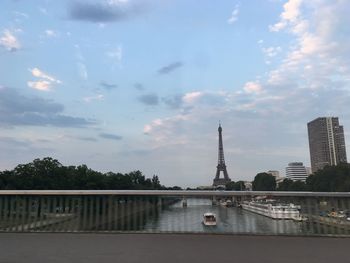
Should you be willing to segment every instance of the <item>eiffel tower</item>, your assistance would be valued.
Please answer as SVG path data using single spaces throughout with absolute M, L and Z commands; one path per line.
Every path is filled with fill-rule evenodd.
M 225 186 L 227 183 L 231 181 L 231 180 L 228 175 L 225 163 L 224 156 L 223 146 L 222 137 L 222 128 L 220 122 L 219 125 L 219 129 L 218 127 L 219 136 L 218 155 L 218 163 L 217 168 L 216 175 L 213 181 L 213 186 L 217 186 L 221 185 Z M 223 172 L 224 178 L 220 178 L 220 172 Z

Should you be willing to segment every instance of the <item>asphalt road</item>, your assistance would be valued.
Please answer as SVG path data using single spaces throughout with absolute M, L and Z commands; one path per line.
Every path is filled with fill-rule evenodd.
M 253 262 L 266 263 L 296 263 L 309 263 L 350 262 L 350 238 L 304 237 L 258 236 L 251 236 L 196 234 L 99 234 L 33 233 L 20 234 L 12 233 L 0 233 L 0 263 L 7 263 L 47 263 L 65 262 L 84 263 L 96 262 L 100 263 L 109 262 L 118 263 L 141 262 L 160 263 L 197 262 L 201 263 L 226 262 L 234 263 L 239 262 L 249 263 Z

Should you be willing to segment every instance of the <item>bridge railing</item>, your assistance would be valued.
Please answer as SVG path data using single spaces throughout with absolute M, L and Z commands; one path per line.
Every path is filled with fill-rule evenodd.
M 0 195 L 0 232 L 132 232 L 211 233 L 244 234 L 291 235 L 317 235 L 350 236 L 350 193 L 298 192 L 223 191 L 184 191 L 106 190 L 101 191 L 89 190 L 30 190 L 26 191 L 8 190 L 1 190 Z M 205 226 L 203 214 L 208 212 L 214 214 L 216 219 L 216 226 Z

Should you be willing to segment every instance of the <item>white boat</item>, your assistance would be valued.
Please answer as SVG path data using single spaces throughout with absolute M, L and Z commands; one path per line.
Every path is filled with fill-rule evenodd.
M 303 221 L 303 219 L 299 212 L 300 206 L 295 205 L 291 203 L 287 204 L 277 203 L 273 200 L 260 200 L 256 201 L 245 201 L 241 203 L 243 209 L 262 215 L 266 216 L 273 219 L 290 219 L 298 221 Z
M 233 206 L 233 202 L 232 201 L 228 199 L 229 200 L 222 200 L 220 201 L 220 205 L 224 207 L 232 207 Z
M 226 207 L 232 207 L 233 205 L 233 204 L 232 200 L 227 200 L 226 203 Z
M 213 213 L 208 212 L 208 213 L 203 214 L 203 221 L 202 223 L 206 226 L 216 226 L 216 215 Z

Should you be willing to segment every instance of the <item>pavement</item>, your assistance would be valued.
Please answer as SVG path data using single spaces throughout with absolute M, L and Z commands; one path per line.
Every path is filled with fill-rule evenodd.
M 102 263 L 130 263 L 139 262 L 152 263 L 193 262 L 208 263 L 218 262 L 222 263 L 227 262 L 234 263 L 238 262 L 251 263 L 255 262 L 264 263 L 287 263 L 291 262 L 306 263 L 350 262 L 350 238 L 318 237 L 257 236 L 225 235 L 199 234 L 139 234 L 97 233 L 0 233 L 0 263 L 56 263 L 60 262 L 89 263 L 95 262 Z

